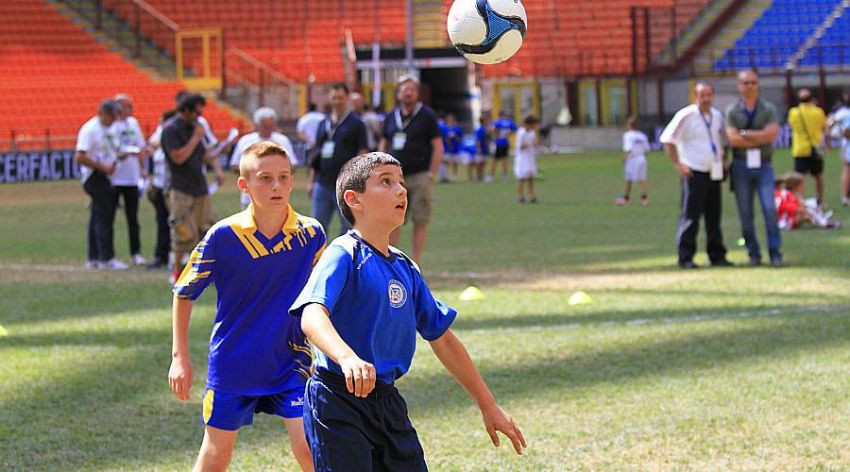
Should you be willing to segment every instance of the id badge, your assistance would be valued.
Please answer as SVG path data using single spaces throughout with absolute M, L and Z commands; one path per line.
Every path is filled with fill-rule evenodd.
M 723 180 L 723 175 L 724 171 L 723 166 L 723 161 L 716 160 L 712 162 L 710 173 L 710 177 L 712 181 L 719 181 Z
M 395 151 L 399 151 L 403 150 L 406 144 L 406 134 L 402 132 L 398 132 L 393 135 L 392 144 L 392 149 Z
M 751 148 L 746 150 L 746 163 L 748 169 L 757 169 L 761 167 L 761 150 L 758 148 Z
M 321 157 L 325 159 L 332 158 L 334 153 L 335 146 L 335 142 L 328 140 L 323 143 L 321 151 Z

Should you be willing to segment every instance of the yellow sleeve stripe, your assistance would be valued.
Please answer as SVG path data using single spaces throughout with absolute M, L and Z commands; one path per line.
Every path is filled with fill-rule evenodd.
M 317 252 L 314 257 L 313 262 L 313 266 L 315 266 L 319 260 L 325 249 L 325 246 L 322 246 Z

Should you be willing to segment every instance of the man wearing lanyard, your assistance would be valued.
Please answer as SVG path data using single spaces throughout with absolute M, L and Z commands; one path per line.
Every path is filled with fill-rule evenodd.
M 775 267 L 780 267 L 784 264 L 780 250 L 781 241 L 774 198 L 774 172 L 771 162 L 773 151 L 773 144 L 779 129 L 778 116 L 774 105 L 759 97 L 758 75 L 751 71 L 745 71 L 738 74 L 738 89 L 742 98 L 726 108 L 726 133 L 733 152 L 733 161 L 731 167 L 731 177 L 736 199 L 742 231 L 752 266 L 760 266 L 762 261 L 760 249 L 756 236 L 753 205 L 754 193 L 758 194 L 762 209 L 766 227 L 770 264 Z
M 430 219 L 433 203 L 433 191 L 434 177 L 438 172 L 443 153 L 442 139 L 435 113 L 428 107 L 419 102 L 419 81 L 413 75 L 405 75 L 399 78 L 397 93 L 398 107 L 388 116 L 384 123 L 383 136 L 378 150 L 391 154 L 401 162 L 408 194 L 408 207 L 405 218 L 412 219 L 414 227 L 413 232 L 412 257 L 417 263 L 421 262 L 426 240 L 427 226 Z M 390 244 L 397 246 L 400 239 L 400 230 L 396 229 L 391 235 Z
M 329 90 L 329 101 L 332 109 L 330 114 L 319 125 L 316 136 L 316 145 L 310 157 L 307 190 L 312 202 L 312 216 L 320 222 L 327 233 L 334 213 L 338 215 L 341 223 L 340 236 L 352 228 L 347 220 L 338 212 L 335 184 L 339 171 L 346 162 L 359 154 L 368 152 L 368 139 L 365 125 L 357 114 L 349 110 L 349 89 L 344 83 L 333 83 Z
M 707 239 L 707 252 L 712 266 L 733 266 L 727 259 L 720 223 L 721 217 L 721 182 L 723 178 L 725 147 L 723 136 L 723 119 L 720 111 L 712 107 L 714 96 L 713 87 L 706 83 L 698 83 L 695 88 L 696 103 L 688 106 L 677 112 L 660 137 L 665 149 L 681 176 L 682 204 L 677 231 L 678 265 L 685 270 L 698 267 L 693 260 L 697 247 L 697 239 L 700 217 L 704 214 Z

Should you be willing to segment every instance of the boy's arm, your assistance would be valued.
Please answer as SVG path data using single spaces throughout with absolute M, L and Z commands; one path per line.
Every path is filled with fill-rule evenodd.
M 350 346 L 342 339 L 333 325 L 330 321 L 328 309 L 323 305 L 316 303 L 310 303 L 304 307 L 301 317 L 301 327 L 310 342 L 339 365 L 345 377 L 347 390 L 358 397 L 367 397 L 374 387 L 376 382 L 376 371 L 374 365 L 359 358 Z
M 430 342 L 430 346 L 440 361 L 456 380 L 469 394 L 477 403 L 482 415 L 485 427 L 494 445 L 499 447 L 500 441 L 496 431 L 500 431 L 510 439 L 517 454 L 522 454 L 522 450 L 527 447 L 526 441 L 519 427 L 509 415 L 501 409 L 478 371 L 461 341 L 455 336 L 451 330 L 447 330 L 442 336 L 435 340 Z
M 193 302 L 189 300 L 180 298 L 175 295 L 173 299 L 173 326 L 172 361 L 168 376 L 170 387 L 177 398 L 182 401 L 188 401 L 193 379 L 192 368 L 188 345 L 188 334 L 189 324 Z

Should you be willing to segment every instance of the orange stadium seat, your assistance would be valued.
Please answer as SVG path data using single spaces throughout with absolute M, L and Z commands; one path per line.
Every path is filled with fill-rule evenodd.
M 154 129 L 163 110 L 174 107 L 174 96 L 183 86 L 175 82 L 156 82 L 129 62 L 108 49 L 43 1 L 21 0 L 4 0 L 4 8 L 0 9 L 0 91 L 4 99 L 0 101 L 0 139 L 5 140 L 14 133 L 18 137 L 27 136 L 40 138 L 20 141 L 18 150 L 44 148 L 43 136 L 49 134 L 51 146 L 73 146 L 77 129 L 93 115 L 100 101 L 121 91 L 134 96 L 136 116 L 146 133 Z M 209 103 L 206 114 L 216 130 L 225 133 L 228 127 L 241 125 L 230 113 Z

